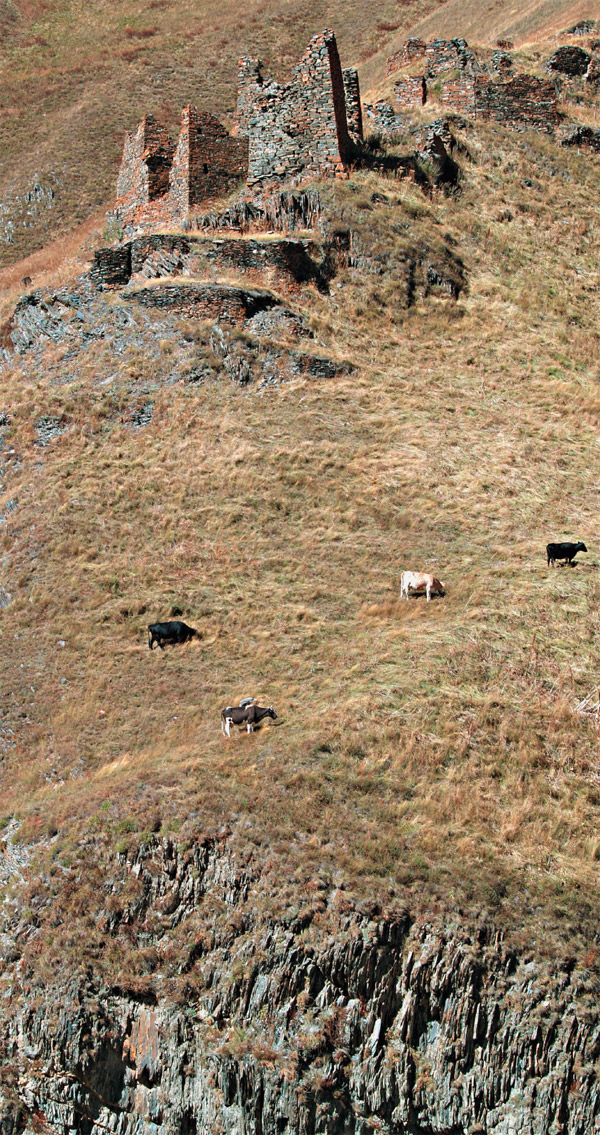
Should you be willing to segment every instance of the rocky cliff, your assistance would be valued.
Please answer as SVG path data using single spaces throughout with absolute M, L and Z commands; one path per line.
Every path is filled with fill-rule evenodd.
M 515 953 L 489 923 L 434 922 L 358 904 L 324 878 L 306 884 L 307 906 L 286 916 L 266 916 L 263 890 L 269 888 L 268 866 L 234 855 L 227 837 L 207 839 L 183 851 L 174 840 L 154 838 L 134 854 L 122 856 L 102 913 L 107 939 L 120 936 L 155 950 L 154 974 L 145 981 L 106 982 L 89 966 L 73 980 L 35 987 L 25 932 L 13 929 L 11 960 L 12 986 L 5 991 L 2 1133 L 23 1131 L 154 1133 L 226 1132 L 230 1135 L 383 1133 L 586 1135 L 600 1127 L 600 1100 L 597 1077 L 600 1035 L 590 974 L 571 960 L 553 964 Z

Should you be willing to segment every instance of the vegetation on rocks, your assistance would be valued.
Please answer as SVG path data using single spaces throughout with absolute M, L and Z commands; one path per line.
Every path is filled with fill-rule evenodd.
M 43 1122 L 60 1132 L 137 1108 L 126 1092 L 140 1091 L 151 1122 L 215 1131 L 231 1106 L 244 1133 L 262 1129 L 248 1102 L 267 1109 L 272 1129 L 332 1132 L 352 1110 L 355 1135 L 372 1124 L 476 1131 L 489 1110 L 498 1132 L 510 1131 L 512 1108 L 535 1111 L 527 1076 L 542 1079 L 540 1116 L 559 1105 L 570 1135 L 584 1133 L 596 1106 L 597 889 L 600 854 L 597 484 L 598 424 L 598 155 L 564 149 L 553 137 L 455 118 L 457 178 L 450 191 L 438 188 L 424 160 L 419 183 L 393 176 L 393 160 L 319 187 L 324 215 L 314 243 L 343 248 L 325 283 L 269 283 L 275 306 L 239 327 L 135 302 L 140 283 L 97 291 L 82 270 L 100 229 L 92 218 L 84 240 L 68 235 L 40 260 L 32 298 L 18 303 L 26 260 L 5 271 L 0 333 L 0 752 L 2 759 L 0 993 L 26 1007 L 23 1050 L 10 1010 L 3 1025 L 3 1101 L 18 1099 L 32 1122 L 46 1082 Z M 131 65 L 145 67 L 145 44 L 179 35 L 188 8 L 151 3 L 153 24 L 121 6 Z M 276 707 L 278 718 L 254 734 L 221 735 L 220 708 L 250 694 Z M 194 643 L 149 653 L 147 623 L 180 617 L 200 631 Z M 416 112 L 387 148 L 372 140 L 371 155 L 392 159 L 413 154 L 436 106 Z M 431 571 L 445 581 L 446 598 L 399 600 L 404 569 Z M 590 551 L 571 566 L 546 567 L 545 544 L 583 539 Z M 34 9 L 48 34 L 26 50 L 45 52 L 65 13 L 61 3 Z M 140 1056 L 156 1029 L 155 1008 L 164 1027 L 165 1100 L 159 1100 L 159 1058 Z M 210 275 L 224 289 L 261 286 L 259 276 L 218 264 Z M 352 29 L 357 52 L 372 50 L 371 24 Z M 454 1044 L 451 1073 L 436 1064 L 440 1023 L 445 1050 Z M 26 27 L 16 19 L 4 49 L 10 57 Z M 98 37 L 108 31 L 95 10 L 85 9 Z M 215 111 L 230 106 L 215 81 Z

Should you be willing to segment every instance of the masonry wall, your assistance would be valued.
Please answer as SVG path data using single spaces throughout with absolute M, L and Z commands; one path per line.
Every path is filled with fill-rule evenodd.
M 191 207 L 226 193 L 246 178 L 248 166 L 248 140 L 243 137 L 232 137 L 221 123 L 212 115 L 206 112 L 200 112 L 193 106 L 187 106 L 182 113 L 182 125 L 170 175 L 169 190 L 172 206 L 178 214 L 184 215 Z
M 192 106 L 183 109 L 181 131 L 176 146 L 162 127 L 150 114 L 145 116 L 137 130 L 126 136 L 123 157 L 118 182 L 115 214 L 124 226 L 149 229 L 183 221 L 192 207 L 228 192 L 246 178 L 248 165 L 248 143 L 245 137 L 232 137 L 215 117 Z
M 400 49 L 388 57 L 386 64 L 386 74 L 389 76 L 409 65 L 414 61 L 425 57 L 427 46 L 425 41 L 412 36 L 404 43 Z
M 400 79 L 394 85 L 394 101 L 396 108 L 401 109 L 419 107 L 424 105 L 426 101 L 426 85 L 425 78 L 422 74 L 421 76 L 411 76 Z
M 133 216 L 139 206 L 159 198 L 167 192 L 169 176 L 175 145 L 162 125 L 152 115 L 146 114 L 135 131 L 126 134 L 121 165 L 117 185 L 117 210 L 124 216 Z
M 475 84 L 476 117 L 494 119 L 518 130 L 529 128 L 550 132 L 554 131 L 559 121 L 556 87 L 553 82 L 539 79 L 529 75 L 520 75 L 507 82 L 495 82 L 482 76 L 477 77 Z
M 363 137 L 363 126 L 359 79 L 357 70 L 353 68 L 347 68 L 342 71 L 344 89 L 346 114 L 348 131 L 353 141 L 360 141 Z
M 476 113 L 475 80 L 473 74 L 465 73 L 446 81 L 442 84 L 439 96 L 440 105 L 450 108 L 468 116 L 472 116 Z
M 341 172 L 351 159 L 352 149 L 347 123 L 344 84 L 335 37 L 329 30 L 313 37 L 305 54 L 294 70 L 290 83 L 283 85 L 264 78 L 260 61 L 244 58 L 239 65 L 237 126 L 239 134 L 249 136 L 248 185 L 255 186 L 288 179 L 294 185 L 301 177 L 311 174 L 319 176 Z

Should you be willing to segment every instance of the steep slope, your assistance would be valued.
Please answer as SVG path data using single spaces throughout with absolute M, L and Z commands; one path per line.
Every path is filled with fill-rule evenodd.
M 436 187 L 427 124 L 442 113 L 433 91 L 431 103 L 403 120 L 391 145 L 368 149 L 370 167 L 255 203 L 249 232 L 234 225 L 249 209 L 202 217 L 193 230 L 139 236 L 98 253 L 92 273 L 59 268 L 53 285 L 23 294 L 0 328 L 0 747 L 2 755 L 0 1126 L 8 1134 L 227 1132 L 235 1135 L 351 1133 L 588 1135 L 598 1116 L 598 570 L 597 553 L 599 156 L 562 147 L 556 137 L 451 115 L 441 127 L 459 167 L 454 187 Z M 279 715 L 259 732 L 222 737 L 220 708 L 253 694 Z M 399 600 L 399 575 L 404 568 L 432 570 L 446 582 L 445 598 Z M 180 617 L 200 631 L 191 644 L 149 652 L 147 623 Z M 575 565 L 546 566 L 545 543 L 567 537 L 587 542 Z

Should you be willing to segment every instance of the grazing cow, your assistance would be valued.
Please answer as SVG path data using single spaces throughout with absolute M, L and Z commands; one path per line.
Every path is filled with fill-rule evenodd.
M 431 594 L 445 596 L 445 585 L 432 574 L 428 573 L 406 571 L 401 574 L 401 587 L 400 598 L 404 593 L 407 601 L 409 597 L 409 591 L 415 592 L 421 592 L 425 591 L 427 600 L 429 602 Z
M 179 620 L 160 623 L 148 624 L 149 648 L 152 650 L 155 641 L 162 650 L 165 643 L 172 644 L 184 643 L 193 638 L 199 635 L 198 631 Z
M 256 726 L 267 717 L 275 720 L 277 715 L 272 706 L 266 707 L 261 707 L 254 703 L 254 699 L 245 699 L 246 703 L 251 700 L 252 704 L 225 707 L 221 713 L 221 726 L 224 736 L 230 737 L 230 725 L 246 726 L 247 733 L 253 732 Z
M 550 542 L 546 548 L 548 566 L 554 565 L 555 561 L 560 560 L 566 560 L 570 565 L 579 551 L 587 552 L 587 548 L 584 542 L 564 542 L 554 543 Z

